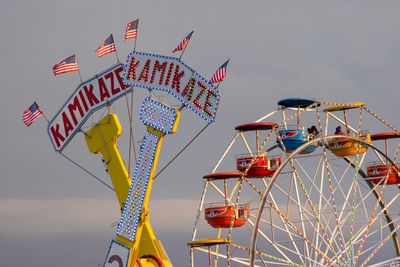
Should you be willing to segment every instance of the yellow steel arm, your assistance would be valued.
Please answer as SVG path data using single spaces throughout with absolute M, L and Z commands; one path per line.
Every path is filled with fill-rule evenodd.
M 158 266 L 173 267 L 161 243 L 157 238 L 150 223 L 150 217 L 148 207 L 154 176 L 156 169 L 163 138 L 165 134 L 148 126 L 147 131 L 159 137 L 159 141 L 157 143 L 152 166 L 143 204 L 140 220 L 137 229 L 135 242 L 132 242 L 125 238 L 119 235 L 115 236 L 117 241 L 131 248 L 128 265 L 130 267 L 140 266 L 147 267 L 160 267 Z M 89 151 L 96 154 L 100 153 L 104 159 L 116 193 L 118 201 L 122 209 L 128 194 L 129 189 L 132 183 L 115 141 L 122 133 L 122 128 L 115 114 L 108 114 L 88 131 L 85 138 Z M 173 132 L 176 130 L 178 122 L 176 124 Z
M 122 129 L 117 116 L 114 114 L 108 114 L 89 130 L 86 133 L 85 139 L 90 152 L 96 154 L 100 153 L 103 157 L 110 177 L 115 190 L 120 207 L 122 208 L 125 202 L 131 183 L 131 178 L 130 178 L 124 163 L 118 149 L 116 142 L 117 138 L 121 135 Z
M 137 259 L 140 259 L 142 265 L 150 267 L 153 266 L 159 266 L 160 264 L 156 262 L 154 258 L 149 258 L 145 255 L 152 255 L 162 262 L 163 266 L 168 267 L 173 267 L 160 241 L 156 237 L 151 226 L 148 208 L 154 177 L 163 140 L 165 134 L 151 127 L 147 127 L 147 131 L 159 136 L 159 140 L 156 147 L 153 163 L 145 196 L 140 221 L 137 228 L 136 237 L 137 242 L 134 243 L 131 250 L 130 259 L 128 266 L 133 267 L 135 266 Z M 117 241 L 120 236 L 117 236 Z

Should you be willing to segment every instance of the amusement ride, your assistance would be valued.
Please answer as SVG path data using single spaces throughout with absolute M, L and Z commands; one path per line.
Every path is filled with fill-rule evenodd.
M 397 141 L 400 136 L 400 130 L 372 111 L 363 102 L 337 103 L 298 98 L 278 100 L 278 108 L 253 122 L 236 126 L 234 136 L 209 174 L 203 176 L 204 184 L 190 245 L 191 266 L 197 266 L 199 261 L 210 266 L 369 266 L 375 264 L 379 266 L 398 266 L 400 253 L 398 230 L 400 226 L 400 207 L 398 203 L 400 178 L 399 167 L 396 163 L 400 147 Z
M 400 248 L 398 233 L 400 226 L 400 211 L 399 198 L 400 170 L 396 162 L 400 148 L 400 130 L 369 108 L 364 102 L 342 103 L 299 98 L 289 98 L 278 101 L 276 109 L 252 122 L 235 126 L 233 137 L 211 170 L 202 177 L 204 183 L 194 224 L 192 238 L 188 243 L 191 266 L 365 266 L 369 265 L 392 266 L 399 264 Z M 176 133 L 182 111 L 187 110 L 196 114 L 208 126 L 215 120 L 220 96 L 218 87 L 180 60 L 193 31 L 181 43 L 179 58 L 134 51 L 129 54 L 124 63 L 118 63 L 80 84 L 48 124 L 48 133 L 55 150 L 64 156 L 63 151 L 76 134 L 82 132 L 89 152 L 100 155 L 110 177 L 121 212 L 121 217 L 113 240 L 105 257 L 104 266 L 111 267 L 173 266 L 152 228 L 148 208 L 159 156 L 164 136 Z M 110 108 L 116 100 L 127 98 L 135 86 L 150 93 L 141 103 L 139 118 L 146 130 L 133 172 L 126 167 L 117 143 L 122 127 L 118 117 Z M 102 118 L 89 123 L 88 119 L 100 113 Z M 129 121 L 133 121 L 132 108 L 128 107 Z
M 123 64 L 119 61 L 112 33 L 96 50 L 99 57 L 112 53 L 116 54 L 117 63 L 87 80 L 82 80 L 80 75 L 81 82 L 53 118 L 48 121 L 48 134 L 55 150 L 67 159 L 110 188 L 115 192 L 121 213 L 121 217 L 116 230 L 116 234 L 110 245 L 103 266 L 132 266 L 172 266 L 170 261 L 161 243 L 157 238 L 150 221 L 149 202 L 163 140 L 166 135 L 174 134 L 177 130 L 181 115 L 185 111 L 191 111 L 207 124 L 201 130 L 184 149 L 215 120 L 220 96 L 218 85 L 225 78 L 227 60 L 215 73 L 209 81 L 186 64 L 181 59 L 193 33 L 188 34 L 172 52 L 180 52 L 180 58 L 136 51 L 136 37 L 138 21 L 128 23 L 125 36 L 135 36 L 135 48 L 127 57 Z M 114 103 L 125 98 L 129 120 L 129 165 L 132 154 L 136 155 L 133 134 L 133 87 L 148 91 L 148 95 L 140 104 L 139 119 L 146 129 L 137 158 L 135 167 L 131 173 L 127 167 L 117 144 L 117 139 L 122 135 L 122 128 L 118 115 L 112 111 Z M 65 148 L 79 134 L 84 137 L 89 152 L 100 156 L 112 183 L 112 187 L 64 153 Z M 73 71 L 79 71 L 74 55 L 56 64 L 53 69 L 55 75 Z M 28 127 L 37 116 L 39 108 L 35 102 L 24 114 L 24 121 Z M 135 34 L 127 35 L 133 29 Z M 128 95 L 131 94 L 130 105 Z

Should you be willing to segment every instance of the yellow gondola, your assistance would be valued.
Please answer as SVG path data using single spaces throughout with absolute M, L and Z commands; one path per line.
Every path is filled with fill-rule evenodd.
M 339 157 L 343 157 L 350 156 L 358 154 L 362 154 L 366 152 L 368 147 L 364 144 L 356 140 L 338 137 L 331 139 L 328 143 L 328 147 L 330 151 Z M 346 129 L 346 131 L 336 130 L 335 135 L 340 135 L 354 137 L 364 142 L 371 143 L 371 138 L 369 133 L 365 133 L 350 135 L 350 131 L 348 125 L 347 119 L 346 110 L 358 108 L 362 108 L 365 104 L 364 102 L 353 102 L 353 103 L 333 105 L 323 110 L 325 112 L 343 111 Z
M 329 150 L 337 156 L 342 157 L 365 153 L 367 150 L 367 146 L 366 146 L 358 141 L 350 139 L 342 138 L 333 138 L 332 140 L 328 141 L 328 146 Z M 356 135 L 351 137 L 356 137 L 361 140 L 370 143 L 371 139 L 370 138 L 370 134 L 368 133 L 369 134 Z

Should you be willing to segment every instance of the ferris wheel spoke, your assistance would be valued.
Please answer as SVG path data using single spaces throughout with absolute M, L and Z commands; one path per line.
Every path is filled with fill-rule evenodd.
M 400 229 L 400 224 L 398 224 L 394 230 L 390 232 L 384 240 L 382 240 L 374 250 L 360 266 L 361 267 L 365 266 L 365 263 L 366 265 L 384 245 L 396 232 L 396 231 Z
M 285 228 L 288 226 L 298 234 L 301 238 L 302 239 L 312 247 L 320 256 L 332 266 L 334 265 L 332 260 L 311 242 L 302 231 L 291 222 L 273 203 L 269 202 L 271 206 L 277 213 L 285 223 Z M 298 254 L 301 258 L 303 262 L 303 258 L 300 256 L 303 255 L 299 253 L 297 246 L 292 238 L 291 237 L 292 242 L 296 248 Z
M 277 207 L 276 202 L 272 203 L 270 203 L 271 207 L 276 211 L 281 219 L 282 222 L 284 223 L 285 229 L 289 234 L 290 232 L 290 237 L 292 237 L 291 231 L 289 231 L 288 225 L 292 228 L 299 237 L 303 239 L 314 249 L 315 249 L 315 246 L 312 245 L 312 241 L 311 243 L 300 230 L 292 224 L 288 222 L 290 221 L 288 219 Z M 294 243 L 293 238 L 291 238 L 293 245 L 296 248 L 297 254 L 299 250 L 296 244 Z M 320 255 L 321 257 L 321 253 L 318 251 L 317 251 Z M 298 254 L 301 255 L 303 254 Z
M 332 250 L 335 256 L 336 254 L 334 248 L 330 245 L 329 238 L 329 237 L 325 228 L 321 222 L 319 216 L 320 218 L 319 213 L 321 211 L 317 211 L 310 197 L 310 195 L 305 187 L 304 183 L 298 174 L 298 172 L 293 163 L 292 164 L 292 168 L 294 169 L 295 183 L 298 201 L 300 199 L 298 193 L 299 191 L 297 187 L 297 182 L 298 180 L 300 184 L 303 192 L 306 198 L 306 202 L 310 207 L 313 213 L 313 215 L 319 226 L 319 227 L 322 231 L 322 238 L 329 242 L 327 244 L 328 248 Z M 305 176 L 311 181 L 311 185 L 313 188 L 314 184 L 308 174 Z M 303 224 L 303 230 L 305 233 L 305 229 Z M 297 163 L 298 166 L 301 166 L 298 162 Z M 299 208 L 303 205 L 298 205 Z M 299 215 L 302 216 L 302 213 Z
M 285 192 L 285 190 L 278 185 L 274 186 L 279 190 L 279 192 L 286 196 L 288 199 L 292 201 L 292 203 L 302 209 L 302 212 L 307 214 L 311 216 L 315 216 L 316 215 L 315 213 L 311 213 L 304 205 L 304 203 L 293 198 L 292 196 Z M 288 214 L 288 209 L 286 212 L 286 217 Z
M 238 179 L 235 184 L 232 190 L 231 189 L 231 193 L 229 197 L 229 201 L 231 201 L 232 200 L 235 193 L 242 184 L 243 178 L 243 177 L 239 179 Z
M 396 163 L 397 158 L 398 154 L 400 151 L 400 143 L 397 147 L 395 152 L 394 153 L 393 158 L 393 162 Z
M 347 246 L 351 246 L 351 241 L 354 243 L 362 242 L 363 239 L 367 239 L 369 236 L 373 237 L 375 233 L 382 233 L 382 229 L 390 228 L 390 225 L 394 224 L 393 223 L 393 221 L 387 223 L 387 224 L 380 227 L 378 226 L 376 230 L 374 231 L 369 232 L 369 234 L 367 233 L 368 229 L 368 225 L 359 229 L 357 233 L 353 236 L 352 240 L 348 242 Z M 385 209 L 384 209 L 380 212 L 374 216 L 371 216 L 371 218 L 369 222 L 370 225 L 374 224 L 377 219 L 383 217 L 381 216 L 385 216 L 385 213 L 386 209 L 390 207 L 395 201 L 399 195 L 398 193 L 395 198 L 393 198 L 391 202 L 386 205 Z M 359 253 L 356 254 L 362 255 L 364 253 L 361 253 L 361 248 L 359 248 Z M 365 255 L 366 251 L 370 251 L 370 248 L 366 249 L 368 250 L 363 250 Z M 365 237 L 362 238 L 363 234 Z
M 276 187 L 281 193 L 285 194 L 288 198 L 292 200 L 293 204 L 299 207 L 301 207 L 301 213 L 305 216 L 309 216 L 314 219 L 309 219 L 307 220 L 311 222 L 313 220 L 318 222 L 316 225 L 312 224 L 312 228 L 313 228 L 318 237 L 321 237 L 325 245 L 327 245 L 327 250 L 330 249 L 335 253 L 335 250 L 331 247 L 330 243 L 333 242 L 328 238 L 327 231 L 327 230 L 330 231 L 329 227 L 329 223 L 325 223 L 328 228 L 326 230 L 319 218 L 321 216 L 316 216 L 316 214 L 315 213 L 311 213 L 304 205 L 304 203 L 300 202 L 299 202 L 291 197 L 291 196 L 286 194 L 286 193 L 280 186 L 276 185 Z M 321 227 L 324 230 L 322 234 L 320 231 L 316 231 L 317 227 Z
M 316 180 L 321 169 L 323 163 L 323 159 L 322 154 L 319 154 L 318 158 L 319 156 L 318 162 L 315 168 L 315 170 L 312 176 L 313 177 L 311 177 L 302 165 L 298 162 L 296 158 L 294 160 L 299 168 L 300 168 L 303 174 L 307 177 L 309 181 L 311 186 L 310 185 L 309 194 L 311 195 L 313 194 L 313 190 L 317 190 L 318 191 L 318 186 L 317 188 Z M 320 194 L 320 192 L 316 192 L 318 194 Z
M 204 182 L 203 190 L 200 201 L 198 210 L 195 221 L 192 233 L 192 240 L 195 240 L 197 233 L 197 227 L 199 223 L 201 214 L 201 212 L 203 209 L 205 197 L 205 195 L 207 191 L 208 186 L 208 182 Z M 190 255 L 191 261 L 192 263 L 193 257 L 193 249 L 190 250 Z
M 297 172 L 295 171 L 292 175 L 294 179 L 295 192 L 296 192 L 297 201 L 300 202 L 299 189 L 298 190 L 297 180 L 295 176 L 297 176 Z M 298 210 L 299 212 L 301 224 L 302 229 L 303 233 L 306 233 L 306 229 L 305 229 L 303 213 L 300 207 L 302 206 L 297 205 Z M 305 246 L 306 251 L 305 252 L 307 258 L 309 258 L 309 251 L 308 246 Z
M 257 255 L 264 267 L 267 267 L 268 266 L 264 259 L 258 254 Z
M 262 193 L 255 184 L 250 181 L 251 180 L 244 176 L 242 177 L 245 182 L 260 196 L 262 196 Z
M 326 198 L 325 197 L 323 193 L 322 194 L 324 182 L 325 179 L 324 178 L 325 171 L 324 173 L 325 167 L 325 162 L 323 159 L 323 157 L 321 157 L 322 164 L 321 167 L 320 171 L 321 175 L 320 176 L 320 185 L 318 189 L 317 187 L 318 199 L 318 211 L 321 212 L 322 210 L 322 200 Z M 316 235 L 315 239 L 316 237 L 315 243 L 318 248 L 320 246 L 319 235 Z M 317 234 L 320 230 L 320 226 L 318 223 L 316 229 L 315 227 L 315 231 Z M 315 252 L 315 256 L 314 260 L 316 261 L 318 256 Z
M 314 207 L 313 203 L 310 198 L 310 197 L 312 190 L 312 189 L 317 190 L 317 194 L 322 197 L 322 198 L 328 206 L 330 204 L 328 198 L 327 200 L 322 192 L 322 187 L 320 190 L 314 182 L 314 179 L 311 179 L 311 178 L 299 163 L 298 162 L 296 166 L 299 166 L 303 171 L 308 180 L 311 184 L 310 190 L 308 193 L 304 185 L 304 182 L 301 182 L 301 181 L 300 176 L 297 171 L 297 169 L 293 167 L 295 170 L 296 175 L 301 183 L 303 191 L 307 197 L 307 199 L 309 202 L 313 210 L 315 215 L 317 216 L 317 209 Z M 319 211 L 322 209 L 320 208 L 318 210 Z M 326 208 L 327 206 L 323 207 Z
M 214 173 L 218 168 L 222 162 L 225 158 L 228 152 L 229 152 L 236 140 L 239 135 L 239 132 L 237 132 L 232 139 L 228 146 L 225 150 L 212 170 L 211 173 Z
M 259 257 L 265 257 L 267 260 L 268 258 L 267 262 L 271 264 L 277 264 L 282 265 L 282 264 L 299 267 L 302 267 L 303 265 L 296 263 L 293 262 L 289 260 L 281 258 L 278 257 L 261 251 L 257 248 L 255 252 Z M 234 243 L 231 245 L 245 251 L 249 251 L 249 249 L 247 247 L 241 246 L 235 243 Z M 265 260 L 263 260 L 264 261 L 265 263 Z
M 350 205 L 349 206 L 348 208 L 352 208 L 351 207 L 348 200 L 349 196 L 349 192 L 351 192 L 352 184 L 347 193 L 344 192 L 342 186 L 339 186 L 345 181 L 343 181 L 345 178 L 350 169 L 350 164 L 347 164 L 346 168 L 345 169 L 340 176 L 339 180 L 330 163 L 328 161 L 325 165 L 327 171 L 327 175 L 329 171 L 331 181 L 332 179 L 335 183 L 336 181 L 337 186 L 333 187 L 332 190 L 331 195 L 329 199 L 326 204 L 331 204 L 331 202 L 335 200 L 331 198 L 338 192 L 336 191 L 340 191 L 340 195 L 337 197 L 341 197 L 345 199 L 344 203 L 343 204 L 342 210 L 344 210 L 346 205 Z M 326 206 L 322 207 L 326 209 Z
M 192 249 L 195 250 L 206 253 L 207 254 L 218 257 L 223 259 L 227 259 L 228 258 L 227 255 L 225 255 L 221 253 L 215 252 L 216 251 L 206 249 L 202 247 L 197 247 Z M 233 257 L 229 259 L 231 260 L 230 261 L 236 262 L 244 265 L 248 265 L 248 261 L 246 260 L 241 259 Z
M 338 222 L 344 222 L 340 224 L 343 225 L 348 219 L 348 217 L 352 214 L 347 211 L 346 212 L 346 207 L 349 203 L 350 196 L 352 192 L 352 189 L 355 187 L 357 183 L 354 181 L 353 180 L 346 196 L 345 197 L 343 205 L 341 209 L 340 208 L 340 213 L 338 217 Z M 334 238 L 341 233 L 339 227 L 342 227 L 340 226 L 334 229 L 332 238 Z M 347 251 L 351 248 L 351 244 L 347 244 L 344 246 L 346 251 Z M 340 239 L 344 238 L 339 236 Z M 350 257 L 347 253 L 348 257 L 349 259 Z
M 296 254 L 300 259 L 301 260 L 303 265 L 305 265 L 305 263 L 301 256 L 303 254 L 301 254 L 299 249 L 294 240 L 292 232 L 289 229 L 287 222 L 288 221 L 282 212 L 281 212 L 277 209 L 276 202 L 272 194 L 270 197 L 271 201 L 267 201 L 271 208 L 276 211 L 281 221 L 281 222 L 284 226 L 289 238 L 290 238 L 290 241 L 295 250 L 297 254 Z M 297 232 L 296 236 L 298 234 Z
M 342 258 L 344 252 L 348 257 L 348 253 L 345 249 L 344 241 L 341 232 L 341 227 L 340 222 L 338 217 L 336 203 L 334 195 L 335 189 L 332 180 L 332 173 L 329 162 L 328 163 L 326 149 L 323 145 L 323 150 L 324 158 L 327 174 L 329 187 L 330 195 L 330 200 L 331 198 L 334 213 L 336 226 L 335 231 L 337 230 L 339 238 L 340 248 L 340 253 Z
M 228 200 L 225 195 L 225 194 L 214 182 L 210 181 L 207 182 L 212 186 L 212 188 L 216 189 L 214 190 L 218 192 L 216 193 L 219 193 L 224 199 Z
M 356 155 L 355 164 L 355 172 L 353 178 L 354 187 L 353 188 L 353 193 L 351 218 L 350 235 L 350 246 L 351 256 L 354 263 L 355 264 L 357 260 L 357 257 L 355 257 L 354 250 L 354 245 L 352 244 L 353 240 L 354 227 L 356 214 L 356 207 L 355 209 L 356 204 L 357 192 L 361 195 L 361 190 L 357 190 L 358 179 L 360 167 L 366 155 L 366 153 L 364 153 L 361 158 L 361 160 L 359 160 L 359 154 Z M 365 207 L 365 202 L 363 201 L 358 202 L 363 205 L 365 216 L 367 218 L 369 217 L 367 209 Z M 361 117 L 360 120 L 359 125 L 361 125 Z M 362 198 L 362 195 L 359 196 Z M 357 148 L 358 150 L 358 145 Z
M 382 187 L 381 191 L 378 193 L 378 197 L 376 201 L 376 203 L 374 207 L 370 218 L 369 219 L 368 225 L 366 227 L 364 236 L 361 238 L 361 242 L 359 246 L 358 250 L 355 256 L 355 262 L 356 264 L 363 248 L 365 242 L 369 233 L 371 227 L 375 220 L 376 215 L 379 204 L 382 197 L 384 193 L 386 186 L 386 184 L 385 183 Z M 362 201 L 364 209 L 366 216 L 367 214 L 367 210 L 364 203 Z M 359 192 L 361 191 L 360 189 Z
M 360 252 L 358 260 L 359 258 L 365 255 L 369 255 L 369 253 L 373 250 L 379 245 L 378 235 L 379 233 L 380 240 L 383 240 L 382 236 L 381 238 L 382 233 L 382 229 L 379 229 L 379 227 L 376 227 L 378 228 L 373 231 L 372 231 L 368 234 L 368 238 L 371 237 L 371 240 L 375 240 L 372 238 L 374 238 L 377 240 L 371 244 L 363 250 Z M 381 227 L 388 227 L 389 224 L 384 224 L 386 225 L 381 225 Z
M 383 123 L 391 129 L 396 132 L 400 132 L 400 130 L 398 129 L 390 123 L 388 122 L 382 117 L 375 113 L 367 107 L 365 106 L 362 107 L 362 108 L 369 113 L 379 121 Z
M 379 215 L 379 216 L 383 214 L 384 214 L 384 213 L 391 205 L 392 204 L 393 204 L 395 200 L 399 197 L 400 193 L 398 193 L 390 202 L 385 205 L 386 207 L 383 209 L 381 211 L 377 216 Z M 366 195 L 361 198 L 360 202 L 356 207 L 355 205 L 355 209 L 356 209 L 360 206 L 362 202 L 366 201 L 366 199 L 372 195 L 372 191 L 369 191 Z M 374 221 L 375 220 L 372 220 L 372 224 Z M 380 199 L 376 200 L 379 201 L 379 200 Z M 367 217 L 369 217 L 368 215 Z M 347 219 L 346 217 L 345 219 Z
M 310 180 L 311 186 L 309 191 L 308 193 L 306 189 L 303 190 L 306 195 L 306 196 L 310 196 L 312 191 L 312 189 L 317 190 L 316 193 L 324 200 L 326 204 L 330 204 L 328 200 L 329 199 L 326 199 L 322 191 L 322 188 L 318 188 L 315 183 L 315 180 L 310 177 L 301 165 L 302 164 L 298 163 L 295 159 L 295 162 L 298 164 L 295 166 L 299 166 L 305 175 L 308 179 L 309 182 Z M 316 170 L 316 174 L 317 172 L 319 170 Z M 320 210 L 321 210 L 321 208 L 317 209 Z M 310 199 L 310 197 L 307 198 Z M 327 206 L 323 207 L 326 208 L 326 207 Z M 298 176 L 299 178 L 299 175 Z
M 266 115 L 262 117 L 255 121 L 256 122 L 260 122 L 266 119 L 275 114 L 281 110 L 281 108 L 277 108 L 279 109 L 274 110 Z
M 279 243 L 270 239 L 262 230 L 258 229 L 258 232 L 262 238 L 263 237 L 269 244 L 271 244 L 274 248 L 284 259 L 280 259 L 278 256 L 277 259 L 282 262 L 283 261 L 286 263 L 292 263 L 289 257 L 289 256 L 286 255 L 283 250 L 280 249 Z M 253 226 L 254 226 L 254 224 L 251 220 L 249 223 Z M 258 254 L 262 252 L 260 250 L 256 250 L 259 252 Z M 295 253 L 294 251 L 290 251 L 291 253 Z M 286 246 L 284 249 L 287 250 Z M 281 230 L 283 230 L 282 228 Z
M 249 144 L 246 139 L 242 132 L 239 132 L 239 135 L 244 144 L 246 148 L 248 153 L 251 155 L 253 155 L 252 151 L 249 145 Z
M 373 218 L 370 223 L 373 224 L 377 219 L 378 218 L 382 216 L 383 213 L 384 215 L 385 210 L 386 210 L 393 204 L 400 194 L 399 193 L 388 203 L 387 203 L 386 207 Z M 367 226 L 361 228 L 360 229 L 356 234 L 354 238 L 355 240 L 360 239 L 363 234 L 365 233 Z M 389 223 L 388 224 L 389 226 Z

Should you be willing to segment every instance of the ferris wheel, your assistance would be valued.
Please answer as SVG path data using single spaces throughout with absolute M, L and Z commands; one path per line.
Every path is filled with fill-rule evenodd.
M 400 147 L 398 129 L 370 109 L 362 102 L 344 104 L 295 98 L 278 101 L 278 108 L 253 122 L 237 126 L 233 137 L 209 174 L 204 175 L 204 186 L 194 226 L 192 240 L 188 243 L 190 250 L 191 266 L 367 266 L 380 263 L 384 266 L 395 266 L 400 253 L 399 231 L 400 225 L 400 211 L 399 198 L 400 170 L 396 162 Z

